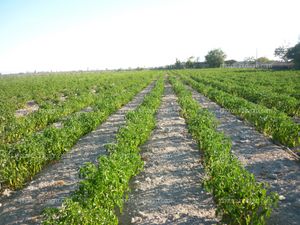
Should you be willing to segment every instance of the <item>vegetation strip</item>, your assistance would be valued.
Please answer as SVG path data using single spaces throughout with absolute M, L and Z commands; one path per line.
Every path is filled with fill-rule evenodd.
M 295 124 L 290 117 L 285 114 L 273 109 L 269 109 L 263 106 L 252 103 L 242 98 L 234 96 L 225 92 L 216 89 L 210 86 L 207 86 L 190 78 L 186 76 L 180 76 L 186 83 L 190 85 L 198 91 L 232 112 L 234 114 L 240 116 L 248 121 L 254 125 L 257 129 L 265 134 L 270 135 L 274 141 L 278 141 L 282 144 L 290 147 L 294 147 L 300 145 L 300 124 Z
M 191 136 L 188 132 L 185 120 L 180 115 L 180 107 L 171 86 L 168 81 L 165 86 L 165 91 L 162 99 L 162 103 L 157 113 L 156 118 L 157 124 L 148 141 L 143 145 L 141 154 L 145 164 L 143 172 L 132 179 L 131 183 L 132 191 L 129 196 L 119 220 L 121 225 L 136 224 L 144 225 L 149 224 L 179 224 L 196 225 L 203 224 L 217 224 L 218 220 L 215 216 L 215 205 L 211 194 L 205 191 L 199 182 L 205 175 L 204 168 L 200 159 L 203 155 L 198 149 L 196 141 Z
M 79 176 L 79 170 L 87 162 L 91 162 L 96 163 L 99 156 L 109 154 L 106 150 L 106 145 L 114 141 L 119 128 L 125 124 L 125 117 L 128 112 L 137 108 L 143 101 L 145 96 L 153 89 L 155 82 L 153 82 L 136 95 L 130 102 L 123 106 L 116 112 L 109 116 L 103 123 L 90 133 L 80 138 L 78 142 L 72 147 L 70 151 L 66 153 L 56 162 L 47 166 L 31 181 L 21 190 L 14 191 L 10 193 L 5 189 L 6 194 L 0 195 L 0 202 L 2 205 L 0 208 L 0 221 L 5 224 L 14 224 L 19 223 L 28 224 L 41 223 L 42 219 L 42 210 L 48 207 L 60 207 L 64 199 L 68 197 L 77 189 L 79 184 L 82 179 Z
M 300 204 L 300 171 L 299 162 L 286 152 L 284 148 L 273 143 L 262 134 L 255 130 L 250 124 L 243 122 L 235 116 L 215 103 L 193 89 L 192 93 L 193 97 L 201 106 L 213 113 L 218 120 L 217 130 L 226 134 L 232 141 L 231 151 L 248 171 L 254 174 L 257 181 L 261 182 L 265 182 L 269 184 L 269 190 L 278 193 L 280 200 L 277 208 L 273 210 L 271 216 L 268 220 L 268 224 L 296 224 L 300 219 L 300 214 L 298 213 Z
M 178 101 L 182 109 L 182 114 L 187 122 L 189 130 L 193 137 L 198 143 L 200 149 L 204 151 L 204 157 L 205 167 L 208 177 L 204 182 L 206 188 L 213 193 L 217 206 L 217 213 L 222 215 L 222 221 L 228 224 L 265 224 L 265 223 L 277 201 L 277 195 L 273 193 L 268 193 L 264 184 L 256 182 L 254 176 L 247 171 L 236 158 L 231 153 L 231 141 L 222 134 L 216 131 L 216 121 L 213 115 L 204 109 L 201 109 L 199 104 L 193 99 L 190 91 L 187 91 L 182 83 L 172 77 L 171 82 L 179 99 Z
M 288 71 L 274 71 L 256 70 L 258 69 L 247 71 L 249 70 L 233 70 L 229 69 L 227 70 L 222 70 L 222 72 L 218 71 L 214 71 L 212 74 L 215 72 L 214 77 L 221 81 L 223 80 L 232 82 L 241 86 L 250 86 L 254 87 L 263 88 L 272 92 L 275 93 L 287 95 L 297 99 L 298 101 L 300 100 L 299 85 L 299 81 L 300 75 L 299 71 L 294 70 Z
M 69 94 L 68 100 L 62 101 L 55 99 L 46 101 L 41 103 L 41 108 L 36 112 L 23 118 L 16 119 L 4 127 L 4 131 L 1 135 L 1 144 L 8 144 L 16 142 L 29 136 L 33 133 L 44 128 L 48 125 L 58 120 L 62 117 L 80 110 L 96 101 L 97 98 L 103 97 L 102 93 L 100 94 L 94 94 L 87 90 L 81 90 L 76 93 L 81 93 L 77 96 L 74 92 Z M 96 83 L 101 86 L 101 92 L 110 87 L 109 86 L 109 82 L 102 82 Z
M 163 78 L 160 78 L 152 92 L 146 97 L 141 105 L 135 110 L 126 114 L 126 125 L 119 130 L 116 143 L 108 146 L 109 156 L 100 156 L 98 165 L 89 163 L 81 169 L 81 175 L 85 178 L 80 184 L 79 188 L 72 197 L 64 201 L 63 206 L 59 209 L 50 209 L 46 210 L 46 219 L 43 224 L 117 224 L 118 221 L 115 210 L 122 210 L 124 200 L 124 196 L 129 189 L 129 179 L 140 172 L 143 166 L 143 162 L 139 154 L 139 146 L 145 142 L 148 138 L 155 126 L 155 113 L 159 106 L 164 87 L 163 82 Z
M 269 108 L 275 108 L 278 110 L 291 116 L 300 116 L 300 105 L 298 100 L 288 95 L 275 93 L 270 91 L 264 87 L 260 87 L 247 85 L 248 86 L 242 86 L 238 84 L 234 84 L 234 82 L 226 81 L 217 81 L 213 78 L 204 78 L 198 75 L 192 75 L 191 77 L 197 81 L 202 83 L 206 85 L 209 85 L 233 95 L 244 98 L 249 101 L 258 104 L 265 106 Z
M 25 78 L 20 77 L 15 81 L 14 77 L 1 80 L 5 81 L 0 84 L 0 88 L 4 88 L 4 92 L 0 92 L 0 144 L 10 144 L 29 137 L 34 133 L 43 129 L 50 124 L 60 120 L 64 117 L 81 110 L 88 106 L 94 105 L 97 100 L 103 96 L 121 82 L 125 82 L 131 77 L 138 77 L 142 75 L 153 76 L 154 72 L 143 72 L 141 73 L 131 72 L 113 74 L 109 73 L 95 74 L 66 75 L 54 76 L 36 76 L 32 80 L 30 76 Z M 38 110 L 29 114 L 19 117 L 15 117 L 13 109 L 17 107 L 17 109 L 26 108 L 20 111 L 27 112 L 28 103 L 37 105 Z M 49 82 L 51 82 L 51 85 L 44 85 Z
M 2 187 L 7 186 L 11 188 L 17 188 L 22 186 L 26 181 L 31 179 L 35 174 L 41 170 L 43 166 L 52 161 L 60 158 L 62 154 L 69 150 L 78 140 L 81 137 L 91 131 L 108 118 L 108 116 L 114 112 L 123 105 L 129 101 L 151 81 L 152 77 L 142 76 L 135 76 L 133 77 L 129 77 L 124 81 L 120 83 L 112 84 L 114 87 L 109 90 L 104 97 L 97 100 L 91 112 L 72 115 L 63 122 L 63 128 L 59 129 L 52 127 L 46 128 L 43 133 L 37 133 L 26 139 L 20 143 L 9 145 L 1 146 L 0 171 L 0 183 Z
M 92 89 L 96 91 L 96 95 L 106 89 L 115 79 L 115 77 L 107 76 L 109 74 L 82 73 L 84 74 L 68 74 L 33 76 L 16 77 L 10 76 L 1 79 L 0 86 L 0 102 L 1 106 L 0 110 L 1 114 L 0 121 L 1 127 L 0 131 L 1 141 L 10 142 L 14 141 L 19 138 L 24 134 L 30 133 L 38 129 L 42 129 L 44 125 L 53 122 L 55 119 L 65 115 L 75 110 L 76 111 L 83 107 L 82 105 L 87 104 L 94 96 L 91 92 Z M 27 101 L 34 101 L 39 107 L 38 111 L 24 117 L 18 118 L 15 117 L 15 111 L 25 106 Z M 119 79 L 123 79 L 127 76 L 121 75 L 117 75 Z
M 251 87 L 255 91 L 259 89 L 263 93 L 279 94 L 285 96 L 289 96 L 294 99 L 300 100 L 300 94 L 298 90 L 300 89 L 299 81 L 300 77 L 300 71 L 295 70 L 287 71 L 280 71 L 252 69 L 226 69 L 212 69 L 190 70 L 180 70 L 176 71 L 181 74 L 190 75 L 195 75 L 195 76 L 216 81 L 232 84 L 242 87 L 247 88 Z M 260 96 L 263 97 L 268 97 L 266 96 Z

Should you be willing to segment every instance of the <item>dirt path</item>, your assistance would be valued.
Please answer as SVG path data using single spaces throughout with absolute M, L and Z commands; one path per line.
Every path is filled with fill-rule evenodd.
M 293 117 L 292 118 L 295 123 L 296 123 L 300 124 L 300 117 L 296 116 L 295 116 Z
M 143 151 L 142 156 L 145 162 L 145 167 L 143 172 L 133 179 L 132 184 L 132 191 L 129 195 L 129 199 L 125 206 L 124 212 L 120 219 L 120 224 L 216 224 L 214 204 L 211 196 L 205 192 L 200 183 L 201 178 L 204 176 L 204 170 L 201 164 L 201 156 L 196 144 L 188 133 L 184 119 L 180 117 L 179 112 L 180 108 L 176 101 L 177 99 L 172 90 L 170 85 L 167 84 L 161 107 L 157 115 L 157 126 L 148 142 L 142 147 Z
M 257 131 L 249 124 L 239 119 L 220 106 L 193 90 L 193 96 L 202 106 L 210 111 L 216 116 L 220 123 L 218 127 L 218 130 L 223 132 L 232 139 L 233 143 L 232 148 L 233 152 L 243 164 L 247 170 L 254 174 L 258 181 L 266 182 L 271 185 L 271 190 L 276 191 L 281 197 L 278 209 L 274 211 L 268 223 L 274 225 L 278 224 L 282 225 L 293 224 L 300 224 L 300 164 L 289 154 L 280 147 L 272 143 L 270 139 Z
M 10 196 L 0 196 L 0 224 L 35 224 L 40 222 L 41 218 L 40 214 L 45 207 L 59 207 L 65 197 L 69 196 L 77 187 L 80 180 L 78 176 L 79 168 L 86 162 L 96 162 L 98 156 L 106 153 L 104 145 L 112 142 L 119 127 L 125 124 L 124 116 L 127 112 L 134 109 L 142 102 L 145 95 L 150 92 L 154 85 L 154 82 L 135 97 L 132 101 L 123 107 L 114 114 L 108 118 L 108 120 L 101 125 L 94 131 L 80 139 L 76 145 L 67 153 L 62 158 L 60 161 L 47 167 L 40 173 L 23 189 L 15 192 Z

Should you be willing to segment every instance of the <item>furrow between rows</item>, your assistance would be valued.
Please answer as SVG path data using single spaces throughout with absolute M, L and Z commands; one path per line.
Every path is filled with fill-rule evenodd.
M 157 125 L 150 138 L 143 147 L 142 157 L 145 163 L 144 171 L 133 179 L 131 183 L 132 192 L 130 194 L 123 213 L 120 217 L 120 224 L 215 224 L 219 221 L 215 216 L 215 206 L 211 194 L 205 192 L 201 185 L 201 181 L 204 177 L 204 169 L 201 160 L 202 156 L 197 147 L 196 143 L 188 132 L 184 119 L 180 115 L 180 108 L 177 102 L 177 98 L 174 93 L 169 83 L 165 87 L 165 93 L 162 100 L 162 104 L 156 116 Z

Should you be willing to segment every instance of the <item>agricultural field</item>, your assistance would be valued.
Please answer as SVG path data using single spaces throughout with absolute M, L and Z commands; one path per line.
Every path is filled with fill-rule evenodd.
M 1 186 L 9 186 L 15 188 L 22 186 L 25 182 L 37 173 L 48 162 L 59 159 L 61 155 L 74 145 L 79 138 L 92 130 L 112 113 L 126 103 L 152 80 L 154 75 L 144 76 L 144 74 L 128 74 L 112 74 L 96 75 L 92 74 L 76 75 L 68 74 L 64 75 L 52 76 L 4 78 L 1 81 L 1 140 L 0 144 L 1 148 Z
M 300 220 L 300 173 L 299 169 L 300 141 L 300 71 L 276 71 L 224 69 L 184 69 L 165 71 L 86 72 L 0 77 L 0 224 L 281 224 L 298 224 Z

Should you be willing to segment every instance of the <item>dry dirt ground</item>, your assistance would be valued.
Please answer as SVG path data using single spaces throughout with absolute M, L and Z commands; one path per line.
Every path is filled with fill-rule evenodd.
M 201 180 L 204 176 L 204 170 L 200 160 L 202 156 L 198 149 L 196 144 L 188 133 L 184 119 L 180 117 L 179 113 L 180 109 L 170 85 L 168 83 L 162 100 L 162 104 L 157 114 L 157 125 L 151 137 L 143 147 L 142 156 L 145 162 L 144 171 L 132 180 L 132 191 L 126 204 L 123 213 L 120 217 L 120 224 L 215 224 L 219 221 L 215 218 L 215 207 L 211 195 L 205 192 L 201 185 Z
M 115 135 L 119 127 L 124 125 L 125 121 L 124 117 L 127 112 L 134 109 L 142 102 L 145 95 L 150 92 L 153 87 L 154 82 L 135 97 L 132 101 L 123 107 L 110 117 L 94 131 L 80 139 L 77 144 L 56 163 L 49 165 L 34 178 L 26 187 L 21 190 L 10 193 L 7 190 L 6 194 L 11 196 L 0 196 L 0 224 L 35 224 L 40 223 L 42 210 L 46 207 L 59 207 L 65 197 L 69 196 L 78 186 L 80 180 L 78 175 L 79 169 L 86 162 L 96 162 L 99 155 L 106 154 L 105 145 L 114 141 Z
M 18 117 L 23 117 L 32 113 L 36 111 L 38 111 L 39 107 L 37 103 L 34 100 L 30 100 L 32 101 L 28 101 L 25 105 L 25 108 L 16 110 L 15 115 L 15 117 L 20 118 Z
M 258 181 L 269 183 L 272 191 L 277 192 L 280 196 L 278 207 L 272 214 L 268 224 L 273 225 L 277 225 L 300 224 L 300 163 L 281 147 L 275 144 L 267 137 L 255 130 L 255 128 L 248 123 L 239 119 L 226 110 L 195 91 L 193 91 L 193 97 L 200 103 L 202 107 L 206 108 L 214 114 L 219 121 L 218 130 L 224 133 L 232 139 L 233 146 L 232 147 L 233 152 L 243 164 L 247 170 L 254 174 Z

